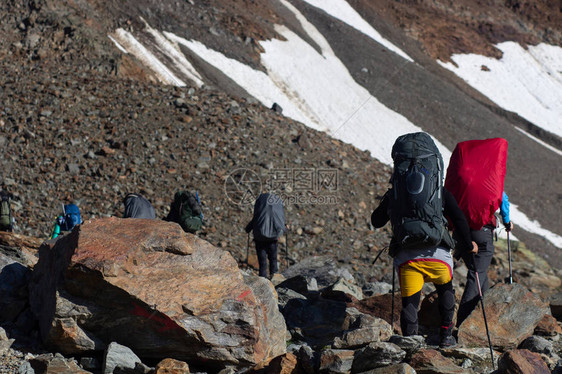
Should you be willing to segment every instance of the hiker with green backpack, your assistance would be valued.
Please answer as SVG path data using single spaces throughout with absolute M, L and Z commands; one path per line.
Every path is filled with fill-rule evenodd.
M 173 202 L 171 203 L 170 210 L 167 216 L 164 220 L 178 223 L 185 232 L 194 234 L 202 228 L 203 224 L 203 216 L 198 194 L 194 194 L 188 191 L 183 190 L 175 193 Z
M 455 301 L 453 285 L 453 258 L 451 252 L 455 244 L 448 230 L 447 217 L 451 220 L 457 229 L 459 241 L 456 248 L 461 248 L 465 253 L 478 252 L 477 244 L 471 241 L 469 227 L 465 217 L 451 193 L 443 188 L 444 168 L 442 157 L 431 137 L 427 133 L 420 132 L 398 136 L 392 149 L 394 168 L 391 180 L 392 187 L 385 193 L 379 205 L 372 213 L 371 222 L 375 228 L 381 228 L 390 220 L 393 231 L 389 254 L 394 258 L 394 266 L 398 272 L 402 299 L 402 308 L 400 322 L 403 336 L 418 335 L 418 318 L 417 313 L 421 297 L 422 288 L 425 282 L 433 282 L 437 290 L 441 325 L 439 333 L 439 346 L 444 347 L 456 346 L 456 339 L 452 336 Z
M 12 232 L 14 224 L 14 218 L 12 217 L 11 210 L 10 199 L 13 198 L 13 195 L 1 189 L 0 194 L 0 231 Z

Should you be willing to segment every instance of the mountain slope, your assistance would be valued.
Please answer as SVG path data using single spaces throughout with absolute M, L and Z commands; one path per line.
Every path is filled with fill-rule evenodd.
M 388 178 L 388 168 L 358 151 L 276 115 L 253 103 L 247 88 L 187 46 L 177 46 L 206 85 L 218 90 L 197 89 L 199 83 L 164 50 L 154 34 L 169 32 L 188 41 L 196 41 L 263 74 L 271 69 L 264 64 L 267 46 L 286 39 L 275 25 L 282 24 L 321 56 L 323 45 L 283 2 L 223 1 L 140 1 L 48 0 L 40 1 L 9 1 L 0 5 L 3 17 L 2 64 L 6 67 L 2 93 L 2 145 L 10 157 L 3 158 L 4 182 L 10 190 L 17 190 L 23 204 L 15 213 L 21 228 L 28 233 L 46 233 L 60 200 L 83 198 L 87 216 L 118 214 L 120 196 L 139 187 L 154 201 L 161 217 L 174 190 L 183 185 L 206 186 L 202 193 L 209 225 L 204 235 L 216 243 L 224 243 L 242 259 L 245 240 L 239 229 L 251 207 L 231 205 L 223 190 L 226 177 L 237 168 L 253 169 L 264 179 L 275 170 L 336 168 L 340 174 L 342 205 L 292 206 L 296 226 L 304 229 L 294 242 L 296 256 L 336 249 L 341 258 L 369 256 L 365 251 L 384 246 L 383 233 L 368 231 L 369 211 L 375 206 Z M 304 1 L 290 2 L 318 31 L 351 76 L 370 96 L 356 103 L 357 115 L 374 118 L 389 110 L 399 114 L 400 120 L 432 133 L 449 151 L 461 140 L 501 136 L 510 142 L 506 191 L 522 211 L 551 232 L 561 235 L 559 156 L 515 129 L 519 126 L 559 149 L 561 139 L 502 109 L 434 61 L 436 57 L 446 62 L 454 52 L 475 52 L 500 57 L 493 43 L 508 40 L 560 44 L 559 15 L 548 2 L 535 2 L 533 7 L 507 5 L 490 2 L 479 8 L 470 1 L 455 3 L 356 1 L 348 2 L 381 34 L 416 62 L 409 62 L 366 35 Z M 115 36 L 118 29 L 134 37 L 175 76 L 188 86 L 184 88 L 159 87 L 158 73 L 130 53 L 124 53 L 108 36 Z M 515 234 L 544 255 L 560 262 L 560 250 L 542 237 L 520 229 Z M 313 107 L 301 91 L 299 106 L 316 115 L 325 107 L 331 110 L 316 118 L 335 116 L 339 105 L 320 100 Z M 349 141 L 365 138 L 343 120 L 343 131 L 336 125 L 331 135 Z M 77 150 L 65 158 L 63 148 L 83 139 Z M 393 137 L 379 131 L 383 147 L 390 147 Z M 312 234 L 314 227 L 324 227 L 322 235 Z M 78 163 L 78 173 L 68 178 L 67 169 L 75 170 Z M 294 94 L 293 86 L 284 86 L 284 93 Z M 376 156 L 379 149 L 360 146 Z M 327 86 L 335 77 L 325 76 Z M 376 111 L 360 113 L 367 106 Z M 306 59 L 303 55 L 286 58 Z M 312 125 L 322 130 L 321 122 Z

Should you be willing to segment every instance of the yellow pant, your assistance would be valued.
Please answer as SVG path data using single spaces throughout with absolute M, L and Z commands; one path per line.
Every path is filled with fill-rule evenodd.
M 424 282 L 431 282 L 438 285 L 446 284 L 452 280 L 452 270 L 447 263 L 436 259 L 417 259 L 415 260 L 409 261 L 399 266 L 399 279 L 401 290 L 401 296 L 406 297 L 411 296 L 422 289 Z

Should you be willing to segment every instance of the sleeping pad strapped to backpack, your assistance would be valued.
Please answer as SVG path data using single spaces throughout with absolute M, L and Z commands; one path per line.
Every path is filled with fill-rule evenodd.
M 254 205 L 253 228 L 253 234 L 256 241 L 273 241 L 278 239 L 285 231 L 285 220 L 283 203 L 280 197 L 274 194 L 264 193 L 265 194 L 260 194 Z
M 458 143 L 452 154 L 447 171 L 445 186 L 454 196 L 465 216 L 472 230 L 480 230 L 485 224 L 494 223 L 494 214 L 501 204 L 504 187 L 504 181 L 506 173 L 507 148 L 509 144 L 502 137 L 482 140 L 472 140 Z
M 391 155 L 394 162 L 394 169 L 391 180 L 392 187 L 388 194 L 389 202 L 389 214 L 393 231 L 393 238 L 399 249 L 422 249 L 436 246 L 443 240 L 452 248 L 454 243 L 447 229 L 447 222 L 443 215 L 443 207 L 442 184 L 444 169 L 442 157 L 431 137 L 427 133 L 419 132 L 399 136 L 393 146 Z

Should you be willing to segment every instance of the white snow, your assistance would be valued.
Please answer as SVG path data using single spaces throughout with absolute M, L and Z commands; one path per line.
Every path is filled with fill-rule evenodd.
M 380 44 L 409 61 L 413 63 L 413 59 L 398 47 L 386 39 L 367 22 L 360 15 L 346 0 L 303 0 L 313 6 L 321 9 L 333 17 L 340 20 L 368 36 Z
M 504 109 L 514 112 L 538 126 L 558 136 L 562 136 L 562 47 L 543 44 L 525 49 L 515 42 L 504 42 L 496 46 L 503 52 L 503 56 L 500 60 L 474 54 L 454 55 L 450 58 L 459 66 L 457 68 L 451 63 L 439 63 L 444 67 L 452 71 Z M 491 71 L 482 70 L 483 65 Z
M 152 69 L 154 73 L 161 82 L 168 84 L 179 86 L 184 86 L 186 85 L 182 80 L 177 77 L 160 61 L 130 33 L 124 29 L 118 28 L 114 35 L 109 35 L 113 38 L 126 50 L 137 58 L 147 66 Z
M 110 35 L 108 35 L 108 37 L 116 46 L 119 50 L 125 54 L 128 54 L 127 50 L 122 46 Z
M 562 151 L 561 151 L 554 147 L 544 142 L 530 134 L 523 130 L 518 127 L 515 127 L 516 129 L 522 133 L 536 142 L 540 144 L 550 150 L 562 156 Z
M 514 224 L 514 231 L 516 232 L 518 227 L 519 227 L 529 232 L 531 232 L 543 237 L 557 247 L 562 249 L 562 236 L 543 228 L 538 221 L 529 219 L 524 213 L 519 210 L 517 205 L 510 203 L 510 219 Z
M 146 31 L 152 35 L 160 51 L 172 59 L 175 67 L 191 80 L 199 87 L 203 86 L 203 81 L 201 76 L 186 58 L 177 45 L 171 43 L 169 39 L 167 39 L 159 32 L 150 27 L 147 22 L 143 20 L 145 23 Z

